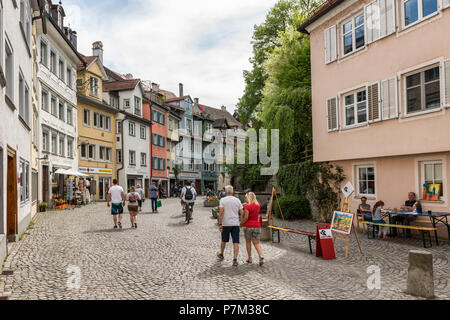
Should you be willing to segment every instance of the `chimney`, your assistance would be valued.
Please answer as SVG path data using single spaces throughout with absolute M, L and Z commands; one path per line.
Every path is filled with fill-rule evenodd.
M 184 96 L 183 85 L 182 83 L 179 83 L 179 97 L 183 97 Z
M 124 77 L 128 80 L 132 80 L 133 79 L 133 75 L 129 73 L 127 74 L 125 74 Z
M 195 105 L 199 105 L 199 98 L 194 98 L 194 101 Z
M 151 83 L 152 91 L 158 93 L 159 93 L 159 84 L 155 83 Z
M 103 45 L 101 41 L 97 41 L 93 43 L 93 49 L 92 47 L 93 52 L 93 56 L 97 56 L 101 62 L 102 64 L 103 62 L 103 54 L 104 50 L 103 49 Z
M 227 110 L 226 106 L 222 106 L 221 109 L 223 112 L 227 112 Z

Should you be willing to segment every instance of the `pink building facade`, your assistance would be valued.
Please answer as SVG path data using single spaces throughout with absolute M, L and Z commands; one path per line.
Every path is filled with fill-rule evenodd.
M 388 208 L 399 208 L 407 198 L 408 192 L 415 192 L 425 211 L 450 212 L 450 36 L 450 0 L 349 0 L 345 1 L 331 0 L 300 27 L 300 32 L 310 33 L 313 103 L 314 161 L 319 162 L 330 161 L 343 167 L 348 181 L 352 182 L 356 190 L 352 200 L 352 208 L 356 209 L 361 197 L 366 196 L 372 205 L 378 200 L 383 200 Z M 423 184 L 438 184 L 441 189 L 438 201 L 423 201 Z M 445 226 L 440 225 L 442 235 L 448 235 Z

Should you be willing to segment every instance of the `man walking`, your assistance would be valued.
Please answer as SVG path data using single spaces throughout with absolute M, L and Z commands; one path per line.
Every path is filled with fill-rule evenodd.
M 157 207 L 157 201 L 159 197 L 159 193 L 155 183 L 154 183 L 150 186 L 149 191 L 149 192 L 151 203 L 152 211 L 153 213 L 157 213 L 158 212 Z
M 219 219 L 219 230 L 222 234 L 222 238 L 220 251 L 217 255 L 220 260 L 224 260 L 224 253 L 226 245 L 229 241 L 231 235 L 234 247 L 234 253 L 233 266 L 238 267 L 237 257 L 238 258 L 240 239 L 240 226 L 239 213 L 242 217 L 244 213 L 242 203 L 238 198 L 234 197 L 234 190 L 232 186 L 227 186 L 225 189 L 226 196 L 220 200 L 220 204 L 219 206 L 220 210 Z
M 191 186 L 191 182 L 187 181 L 181 192 L 180 199 L 181 197 L 181 202 L 183 209 L 186 209 L 186 205 L 190 205 L 191 207 L 191 214 L 190 218 L 192 221 L 193 209 L 197 195 L 195 188 Z
M 107 204 L 109 208 L 112 201 L 111 212 L 113 217 L 114 225 L 114 229 L 118 228 L 122 229 L 122 225 L 121 222 L 123 214 L 123 209 L 125 205 L 125 195 L 124 191 L 122 187 L 118 185 L 117 179 L 113 179 L 113 186 L 109 189 L 107 197 Z M 118 221 L 116 220 L 118 215 Z

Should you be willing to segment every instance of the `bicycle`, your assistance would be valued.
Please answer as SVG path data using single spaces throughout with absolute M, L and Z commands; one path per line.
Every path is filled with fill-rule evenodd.
M 186 218 L 185 222 L 188 224 L 189 224 L 192 216 L 193 208 L 194 203 L 185 203 L 185 214 Z

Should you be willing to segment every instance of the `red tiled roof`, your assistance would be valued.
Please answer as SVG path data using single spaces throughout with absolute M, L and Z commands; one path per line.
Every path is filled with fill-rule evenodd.
M 345 1 L 346 0 L 327 0 L 323 5 L 316 9 L 308 19 L 299 26 L 298 31 L 305 33 L 309 33 L 306 29 L 308 26 L 314 22 L 334 8 L 336 7 Z
M 113 80 L 118 81 L 127 80 L 124 76 L 114 71 L 113 71 L 105 66 L 104 67 L 105 71 L 108 77 L 108 78 L 112 78 Z
M 173 99 L 178 97 L 173 93 L 169 91 L 161 89 L 159 89 L 159 92 L 167 98 L 165 99 Z
M 103 90 L 104 92 L 115 91 L 122 91 L 133 90 L 139 84 L 140 80 L 141 79 L 133 79 L 131 80 L 125 80 L 110 82 L 104 82 L 103 85 Z
M 172 102 L 180 101 L 186 99 L 184 98 L 190 97 L 186 95 L 186 96 L 181 97 L 177 97 L 169 99 L 166 99 L 166 101 L 167 103 Z

